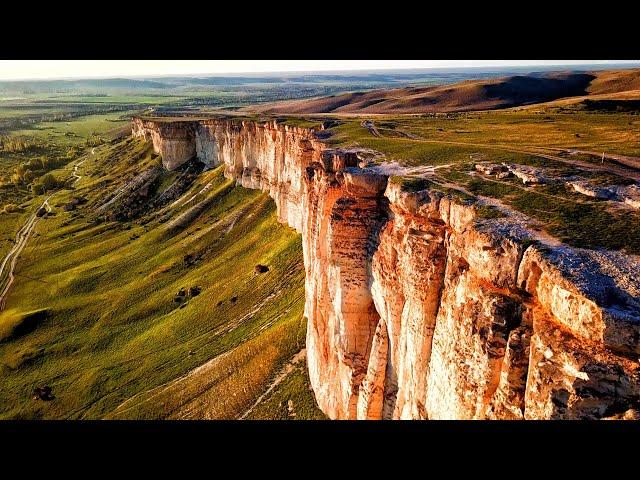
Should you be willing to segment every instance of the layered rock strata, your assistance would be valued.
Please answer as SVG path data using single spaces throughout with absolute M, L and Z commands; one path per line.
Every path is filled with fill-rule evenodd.
M 511 218 L 484 219 L 473 206 L 434 190 L 391 180 L 378 169 L 363 168 L 357 151 L 328 149 L 311 130 L 269 123 L 215 119 L 172 123 L 135 119 L 133 134 L 153 141 L 167 168 L 175 168 L 187 156 L 195 155 L 210 166 L 225 164 L 225 175 L 246 187 L 266 190 L 276 202 L 279 218 L 302 234 L 306 279 L 307 357 L 311 382 L 320 408 L 332 419 L 486 419 L 635 418 L 640 402 L 640 265 L 636 259 L 622 254 L 546 246 Z

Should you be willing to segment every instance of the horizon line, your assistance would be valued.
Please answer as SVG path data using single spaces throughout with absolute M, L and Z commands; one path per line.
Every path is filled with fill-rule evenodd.
M 226 78 L 260 76 L 268 77 L 306 75 L 336 75 L 401 72 L 455 71 L 464 70 L 501 70 L 534 68 L 545 69 L 560 67 L 567 67 L 573 70 L 583 67 L 595 67 L 599 69 L 605 69 L 619 67 L 633 68 L 633 66 L 640 66 L 640 60 L 627 60 L 597 61 L 593 60 L 582 63 L 567 63 L 560 61 L 556 63 L 545 63 L 517 64 L 499 64 L 456 66 L 408 67 L 332 69 L 272 70 L 250 70 L 221 72 L 203 71 L 164 73 L 105 75 L 80 75 L 41 77 L 28 76 L 15 78 L 0 78 L 0 82 L 54 81 L 130 79 L 181 78 Z

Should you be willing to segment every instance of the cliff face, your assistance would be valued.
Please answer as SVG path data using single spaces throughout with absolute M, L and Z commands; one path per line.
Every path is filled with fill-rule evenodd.
M 155 122 L 145 121 L 136 117 L 132 123 L 132 134 L 136 137 L 140 137 L 153 142 L 154 151 L 162 156 L 163 166 L 169 170 L 173 170 L 196 155 L 196 129 L 197 123 L 188 121 L 170 122 Z
M 532 234 L 508 218 L 482 219 L 472 205 L 463 205 L 434 190 L 413 191 L 368 168 L 362 168 L 356 151 L 331 150 L 317 140 L 311 130 L 268 123 L 264 124 L 215 119 L 172 123 L 135 120 L 133 134 L 152 140 L 166 167 L 173 168 L 196 155 L 209 166 L 225 164 L 225 175 L 246 187 L 267 190 L 276 203 L 280 219 L 302 233 L 306 281 L 307 352 L 310 378 L 320 408 L 332 418 L 523 419 L 635 417 L 640 403 L 640 285 L 640 266 L 637 260 L 618 254 L 545 246 L 532 241 Z

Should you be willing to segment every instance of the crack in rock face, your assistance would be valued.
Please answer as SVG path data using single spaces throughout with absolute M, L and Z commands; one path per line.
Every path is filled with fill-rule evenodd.
M 209 168 L 224 164 L 225 175 L 244 187 L 265 190 L 275 201 L 280 221 L 296 229 L 302 236 L 305 271 L 305 315 L 308 320 L 306 351 L 310 379 L 319 407 L 332 419 L 527 419 L 634 418 L 640 404 L 640 312 L 639 293 L 640 265 L 637 259 L 618 252 L 591 251 L 533 241 L 537 236 L 509 218 L 487 219 L 478 214 L 474 205 L 464 204 L 436 190 L 416 189 L 388 178 L 399 166 L 376 166 L 366 160 L 373 152 L 327 148 L 313 130 L 279 124 L 217 119 L 174 122 L 138 119 L 133 120 L 133 135 L 152 141 L 166 169 L 174 169 L 195 156 Z M 510 166 L 485 166 L 525 177 L 529 181 L 541 181 L 534 173 Z

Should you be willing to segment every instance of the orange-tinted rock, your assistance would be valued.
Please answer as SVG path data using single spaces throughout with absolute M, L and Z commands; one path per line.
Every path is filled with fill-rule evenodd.
M 533 234 L 509 218 L 479 219 L 474 208 L 434 190 L 415 190 L 390 181 L 375 168 L 364 168 L 357 150 L 328 149 L 311 130 L 278 124 L 213 119 L 178 123 L 174 130 L 137 119 L 133 133 L 152 140 L 169 168 L 194 153 L 209 166 L 225 164 L 225 175 L 245 187 L 266 190 L 276 203 L 280 220 L 301 232 L 306 276 L 307 358 L 311 383 L 319 406 L 331 419 L 421 418 L 452 419 L 635 418 L 639 400 L 638 359 L 640 352 L 640 265 L 637 259 L 623 254 L 546 246 L 532 242 Z

